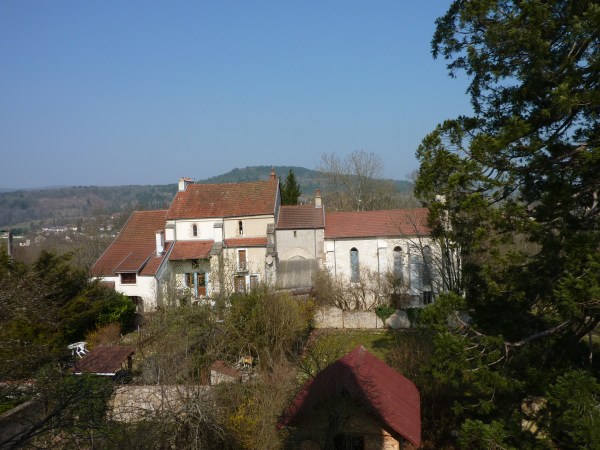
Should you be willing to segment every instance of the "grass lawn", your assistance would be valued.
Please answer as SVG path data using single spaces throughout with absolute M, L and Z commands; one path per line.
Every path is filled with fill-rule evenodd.
M 318 339 L 319 343 L 331 348 L 335 348 L 338 352 L 338 358 L 348 353 L 356 347 L 362 344 L 369 352 L 386 362 L 389 353 L 397 347 L 399 340 L 405 339 L 414 334 L 412 331 L 369 330 L 327 329 L 329 330 L 317 330 L 314 334 L 314 338 Z

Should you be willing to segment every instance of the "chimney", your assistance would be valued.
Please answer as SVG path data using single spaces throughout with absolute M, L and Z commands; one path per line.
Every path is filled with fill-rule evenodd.
M 179 179 L 178 190 L 180 192 L 181 192 L 185 191 L 188 185 L 192 183 L 192 179 L 187 177 L 183 177 Z
M 275 181 L 277 178 L 275 170 L 273 166 L 272 166 L 270 175 L 270 179 L 271 181 Z
M 320 189 L 316 189 L 315 192 L 315 208 L 322 208 L 322 199 Z
M 156 232 L 156 255 L 159 256 L 163 254 L 164 252 L 164 241 L 165 243 L 164 236 L 164 232 L 163 230 L 159 230 L 157 231 Z
M 12 230 L 8 230 L 7 243 L 7 253 L 9 258 L 12 258 L 13 256 L 13 235 Z

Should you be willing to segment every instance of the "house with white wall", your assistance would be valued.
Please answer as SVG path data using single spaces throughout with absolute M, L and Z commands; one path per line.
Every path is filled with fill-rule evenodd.
M 132 299 L 140 311 L 155 309 L 157 305 L 157 294 L 160 290 L 160 284 L 169 271 L 168 259 L 173 249 L 173 242 L 164 242 L 164 230 L 167 210 L 157 211 L 135 211 L 131 216 L 119 234 L 91 269 L 91 275 Z
M 365 276 L 375 278 L 385 276 L 391 277 L 397 296 L 402 297 L 404 307 L 422 306 L 431 303 L 440 289 L 435 263 L 440 260 L 438 246 L 430 236 L 430 232 L 427 222 L 428 210 L 424 208 L 370 211 L 335 212 L 326 213 L 324 235 L 325 266 L 332 276 L 346 280 L 351 283 L 365 282 Z
M 306 205 L 281 206 L 279 182 L 273 170 L 269 180 L 243 183 L 197 184 L 186 178 L 180 179 L 177 192 L 168 210 L 134 212 L 115 240 L 92 267 L 92 275 L 133 299 L 140 309 L 151 310 L 174 300 L 202 301 L 218 293 L 246 292 L 262 282 L 284 289 L 311 289 L 318 269 L 326 269 L 334 277 L 345 282 L 359 284 L 367 274 L 394 277 L 396 287 L 408 306 L 420 306 L 432 302 L 438 289 L 434 262 L 439 252 L 429 233 L 426 209 L 349 212 L 326 212 L 318 189 L 315 194 L 314 203 Z
M 275 240 L 277 255 L 277 279 L 276 286 L 281 289 L 302 290 L 310 289 L 314 284 L 316 274 L 318 269 L 323 263 L 323 255 L 325 216 L 321 195 L 318 189 L 315 194 L 314 204 L 281 206 L 278 221 L 275 227 Z
M 114 286 L 116 290 L 132 298 L 147 310 L 162 306 L 164 298 L 180 297 L 199 301 L 217 292 L 244 292 L 260 282 L 268 282 L 275 269 L 273 229 L 279 213 L 280 201 L 279 183 L 273 170 L 269 180 L 243 183 L 197 184 L 186 178 L 180 179 L 177 192 L 168 210 L 143 212 L 135 212 L 112 244 L 90 270 L 93 276 Z

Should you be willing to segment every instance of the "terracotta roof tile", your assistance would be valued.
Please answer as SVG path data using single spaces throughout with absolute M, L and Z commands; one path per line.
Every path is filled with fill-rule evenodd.
M 243 183 L 209 184 L 191 184 L 183 191 L 177 193 L 167 213 L 167 220 L 175 219 L 250 216 L 255 215 L 274 214 L 277 194 L 279 185 L 277 180 L 272 181 L 262 181 Z
M 140 251 L 131 251 L 124 259 L 114 270 L 116 273 L 120 273 L 129 272 L 138 273 L 144 265 L 150 256 L 150 252 L 151 253 L 155 251 L 148 252 Z
M 168 255 L 173 242 L 165 242 L 164 247 L 164 253 L 161 255 L 157 255 L 155 249 L 151 254 L 149 258 L 139 274 L 143 276 L 150 275 L 155 275 L 157 272 L 166 255 Z
M 117 237 L 91 268 L 91 275 L 96 276 L 114 276 L 118 267 L 122 270 L 129 272 L 138 270 L 143 267 L 144 274 L 154 275 L 165 255 L 156 257 L 155 249 L 156 243 L 156 230 L 164 230 L 166 210 L 157 211 L 135 211 L 131 216 Z M 154 263 L 150 266 L 155 268 L 155 272 L 149 273 L 142 264 L 146 261 Z M 152 259 L 158 258 L 159 265 Z
M 391 434 L 400 435 L 419 448 L 421 441 L 420 393 L 412 382 L 370 353 L 364 347 L 360 346 L 345 356 L 332 363 L 302 386 L 279 422 L 279 426 L 296 426 L 303 420 L 310 417 L 328 398 L 346 393 L 380 419 Z
M 209 257 L 214 241 L 210 240 L 203 240 L 199 241 L 176 241 L 173 249 L 168 259 L 172 261 L 178 260 L 201 259 L 205 259 Z
M 276 228 L 279 229 L 305 229 L 324 228 L 324 208 L 315 208 L 314 205 L 287 205 L 280 207 L 278 222 Z
M 427 225 L 428 210 L 424 207 L 414 209 L 388 210 L 349 212 L 338 212 L 326 213 L 325 238 L 383 237 L 404 236 L 429 235 L 430 231 Z
M 225 239 L 226 246 L 231 247 L 267 247 L 267 237 L 243 237 L 241 238 L 235 238 Z
M 75 363 L 75 372 L 103 373 L 106 374 L 114 373 L 120 369 L 129 356 L 133 355 L 135 351 L 134 347 L 120 346 L 107 347 L 101 346 L 93 349 L 81 359 Z

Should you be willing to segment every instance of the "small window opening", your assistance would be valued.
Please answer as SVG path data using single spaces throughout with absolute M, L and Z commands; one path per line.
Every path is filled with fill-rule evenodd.
M 239 235 L 243 235 L 243 222 L 240 220 L 238 223 L 238 233 Z
M 431 291 L 423 291 L 423 303 L 426 305 L 433 303 L 433 292 Z
M 197 226 L 195 223 L 192 227 L 192 235 L 195 237 L 199 236 L 198 235 L 198 231 Z

